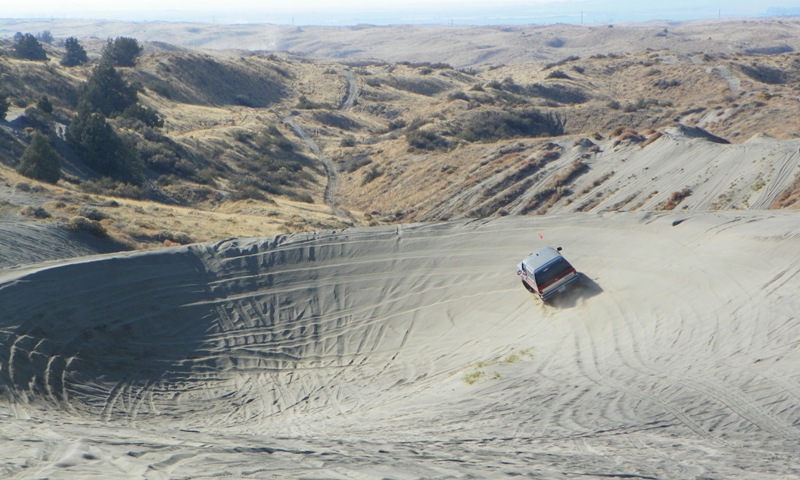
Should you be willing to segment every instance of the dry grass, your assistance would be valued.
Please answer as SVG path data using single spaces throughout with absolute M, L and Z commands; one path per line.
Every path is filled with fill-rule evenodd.
M 779 195 L 770 207 L 771 209 L 794 208 L 800 207 L 800 174 L 798 174 L 791 185 Z
M 590 137 L 607 147 L 637 144 L 644 148 L 660 138 L 664 128 L 676 122 L 699 126 L 736 143 L 762 132 L 780 139 L 800 136 L 797 77 L 798 63 L 795 55 L 694 55 L 690 60 L 662 50 L 618 55 L 577 55 L 559 68 L 570 78 L 552 78 L 552 71 L 535 64 L 514 64 L 463 72 L 445 66 L 405 63 L 366 62 L 351 66 L 327 60 L 295 60 L 286 56 L 174 51 L 150 46 L 139 68 L 126 70 L 128 78 L 142 82 L 141 103 L 158 110 L 166 124 L 160 133 L 187 152 L 184 166 L 190 174 L 158 179 L 161 191 L 184 206 L 116 199 L 120 206 L 99 208 L 109 217 L 98 220 L 110 235 L 137 247 L 237 235 L 260 235 L 359 224 L 514 213 L 546 213 L 552 206 L 574 202 L 578 209 L 593 209 L 607 194 L 577 183 L 602 150 Z M 68 120 L 74 109 L 71 100 L 92 66 L 71 69 L 1 58 L 0 67 L 14 104 L 29 106 L 44 91 L 53 101 L 60 119 Z M 523 136 L 518 139 L 490 138 L 484 143 L 468 143 L 459 135 L 467 118 L 481 118 L 482 112 L 510 112 L 510 122 L 518 112 L 532 109 L 563 117 L 567 140 L 550 142 Z M 275 153 L 256 140 L 270 127 L 292 142 L 296 151 L 310 160 L 300 179 L 254 198 L 233 194 L 247 177 L 261 178 L 259 155 L 270 158 Z M 327 180 L 316 153 L 302 143 L 283 122 L 286 117 L 303 126 L 338 172 L 337 206 L 353 213 L 347 220 L 335 218 L 322 198 Z M 85 203 L 104 203 L 106 196 L 83 194 L 75 184 L 63 181 L 51 190 L 64 192 L 45 206 L 56 220 L 72 218 Z M 556 82 L 585 95 L 585 102 L 566 107 L 550 98 L 528 94 L 535 84 L 550 87 Z M 402 125 L 421 125 L 442 139 L 446 149 L 409 149 Z M 6 134 L 0 140 L 3 178 L 14 183 L 12 170 L 21 146 Z M 343 70 L 351 71 L 360 95 L 352 108 L 337 110 L 347 90 Z M 772 205 L 776 208 L 798 207 L 796 183 Z M 635 195 L 617 202 L 611 209 L 639 209 L 653 197 L 654 193 L 635 204 Z M 675 208 L 685 197 L 676 192 L 658 208 Z M 611 101 L 638 106 L 630 112 L 608 108 Z M 318 108 L 295 110 L 301 96 Z M 579 154 L 563 157 L 570 144 Z M 203 69 L 220 75 L 200 74 Z M 720 73 L 727 70 L 735 80 Z
M 661 203 L 655 208 L 658 210 L 673 210 L 685 199 L 692 194 L 692 190 L 688 188 L 681 189 L 683 190 L 673 192 L 668 198 L 668 199 Z

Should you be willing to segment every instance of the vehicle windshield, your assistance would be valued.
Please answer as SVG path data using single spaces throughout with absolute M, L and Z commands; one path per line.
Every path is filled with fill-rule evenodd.
M 536 285 L 540 288 L 545 287 L 552 283 L 554 279 L 562 275 L 573 268 L 571 266 L 563 257 L 558 257 L 541 269 L 536 271 L 535 278 Z

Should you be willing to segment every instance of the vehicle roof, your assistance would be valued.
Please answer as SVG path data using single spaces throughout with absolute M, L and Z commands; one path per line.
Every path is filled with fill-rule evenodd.
M 548 246 L 532 253 L 522 261 L 530 271 L 534 271 L 540 267 L 561 256 L 559 252 L 553 247 Z

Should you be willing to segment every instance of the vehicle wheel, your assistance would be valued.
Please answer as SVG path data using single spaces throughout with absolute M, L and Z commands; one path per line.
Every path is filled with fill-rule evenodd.
M 522 279 L 522 283 L 526 290 L 531 293 L 534 293 L 534 290 L 523 280 Z

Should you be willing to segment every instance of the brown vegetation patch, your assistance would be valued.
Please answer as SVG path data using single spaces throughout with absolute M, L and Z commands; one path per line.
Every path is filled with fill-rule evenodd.
M 663 134 L 660 132 L 653 132 L 652 134 L 648 135 L 644 142 L 640 145 L 643 149 L 657 140 L 662 137 Z
M 668 199 L 657 206 L 656 207 L 657 210 L 667 210 L 667 211 L 675 209 L 683 200 L 692 194 L 692 190 L 688 188 L 685 188 L 680 191 L 673 192 Z
M 581 161 L 575 161 L 560 171 L 547 182 L 542 189 L 536 192 L 533 199 L 528 202 L 523 208 L 521 213 L 526 214 L 536 210 L 538 214 L 543 214 L 560 199 L 572 192 L 567 188 L 575 179 L 589 170 L 589 166 Z
M 794 208 L 800 208 L 800 174 L 798 174 L 792 184 L 777 197 L 770 206 L 769 209 Z

